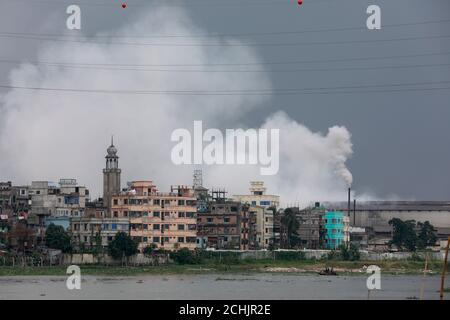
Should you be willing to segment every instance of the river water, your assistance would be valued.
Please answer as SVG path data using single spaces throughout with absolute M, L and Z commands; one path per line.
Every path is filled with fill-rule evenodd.
M 282 299 L 384 299 L 439 299 L 440 276 L 402 275 L 381 275 L 381 290 L 371 291 L 369 296 L 366 284 L 367 277 L 362 275 L 354 276 L 326 276 L 299 274 L 262 273 L 242 274 L 228 274 L 164 275 L 151 275 L 127 277 L 82 276 L 81 290 L 67 290 L 65 277 L 41 276 L 0 277 L 0 299 L 155 299 L 195 300 L 200 299 L 254 299 L 258 300 L 273 299 L 277 300 Z M 449 300 L 450 293 L 446 295 Z

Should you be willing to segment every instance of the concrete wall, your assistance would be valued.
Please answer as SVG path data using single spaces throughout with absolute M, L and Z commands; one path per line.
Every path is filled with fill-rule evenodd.
M 371 260 L 375 261 L 388 260 L 404 260 L 411 259 L 414 257 L 419 257 L 425 260 L 425 253 L 398 252 L 382 253 L 378 253 L 361 250 L 360 252 L 361 256 L 361 260 Z M 217 252 L 217 254 L 220 252 L 236 252 L 240 259 L 254 259 L 258 260 L 263 259 L 274 259 L 274 252 L 270 251 L 260 250 L 256 251 L 245 251 L 223 250 L 216 250 L 212 252 Z M 303 250 L 298 250 L 299 252 L 303 252 L 306 259 L 316 259 L 318 260 L 326 257 L 330 250 L 310 250 L 307 249 Z M 444 260 L 444 251 L 438 252 L 431 252 L 427 253 L 428 259 L 433 260 Z M 278 252 L 294 252 L 297 250 L 280 250 Z
M 121 265 L 126 262 L 124 260 L 122 263 L 121 259 L 115 260 L 111 257 L 107 255 L 94 256 L 93 254 L 64 254 L 62 260 L 62 265 L 69 265 L 73 264 L 77 265 L 96 264 L 117 265 Z M 142 254 L 138 254 L 128 258 L 127 265 L 163 265 L 168 263 L 166 256 L 149 257 Z

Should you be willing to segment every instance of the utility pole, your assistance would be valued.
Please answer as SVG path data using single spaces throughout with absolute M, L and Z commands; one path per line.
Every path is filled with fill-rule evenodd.
M 440 297 L 440 301 L 444 299 L 444 293 L 445 277 L 447 269 L 448 263 L 448 257 L 450 241 L 450 235 L 447 240 L 446 251 L 445 250 L 444 264 L 441 279 Z

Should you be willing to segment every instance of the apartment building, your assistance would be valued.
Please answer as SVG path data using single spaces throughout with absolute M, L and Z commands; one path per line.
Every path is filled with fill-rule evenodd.
M 326 232 L 325 239 L 327 249 L 337 249 L 340 245 L 345 244 L 349 242 L 349 217 L 342 212 L 338 211 L 329 211 L 325 213 L 324 220 Z
M 209 203 L 207 209 L 198 213 L 197 221 L 198 229 L 198 247 L 203 248 L 246 250 L 253 246 L 255 240 L 256 232 L 254 228 L 255 222 L 255 215 L 249 211 L 248 206 L 236 201 L 228 201 L 224 199 L 215 199 Z
M 274 226 L 274 210 L 258 206 L 254 206 L 249 208 L 249 212 L 254 216 L 254 228 L 256 233 L 255 236 L 255 249 L 267 249 L 275 243 Z
M 56 217 L 67 218 L 77 217 L 78 218 L 83 217 L 84 213 L 86 200 L 90 194 L 84 186 L 78 186 L 76 179 L 61 179 L 58 184 L 46 181 L 33 181 L 28 190 L 30 201 L 30 213 L 28 219 L 28 224 L 34 228 L 39 241 L 43 240 L 45 233 L 46 224 L 45 220 L 48 218 L 52 219 Z
M 130 218 L 130 234 L 139 244 L 138 249 L 142 251 L 145 247 L 155 244 L 158 249 L 175 250 L 182 248 L 195 249 L 197 236 L 197 207 L 196 198 L 192 189 L 184 186 L 173 186 L 170 192 L 166 193 L 158 192 L 157 188 L 152 181 L 134 181 L 129 184 L 129 188 L 117 195 L 112 196 L 111 212 L 112 218 Z
M 74 217 L 70 219 L 70 228 L 74 245 L 79 247 L 83 246 L 86 248 L 91 248 L 96 246 L 99 238 L 101 240 L 101 244 L 104 248 L 110 243 L 118 232 L 123 232 L 129 234 L 129 218 L 95 217 L 84 217 L 74 218 Z

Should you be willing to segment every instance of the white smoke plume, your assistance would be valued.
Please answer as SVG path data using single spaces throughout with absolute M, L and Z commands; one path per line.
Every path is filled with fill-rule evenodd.
M 101 196 L 102 170 L 110 135 L 114 134 L 124 181 L 151 179 L 164 191 L 172 184 L 192 184 L 192 166 L 173 166 L 169 156 L 173 144 L 170 140 L 171 132 L 177 128 L 191 129 L 194 120 L 203 120 L 204 126 L 219 128 L 239 128 L 244 119 L 268 97 L 252 96 L 210 96 L 140 95 L 28 91 L 13 89 L 0 97 L 0 180 L 11 179 L 17 184 L 27 184 L 34 180 L 56 181 L 60 178 L 75 178 L 90 189 L 93 197 Z M 314 133 L 281 112 L 268 117 L 261 126 L 265 128 L 280 128 L 280 170 L 278 175 L 271 177 L 259 176 L 259 167 L 239 166 L 222 166 L 204 167 L 205 187 L 224 187 L 232 194 L 246 193 L 250 180 L 264 180 L 269 188 L 268 192 L 281 195 L 283 202 L 306 202 L 318 200 L 345 200 L 345 187 L 351 184 L 352 177 L 345 162 L 352 153 L 352 146 L 349 132 L 343 127 L 331 127 L 326 135 Z M 271 89 L 269 75 L 258 73 L 192 73 L 101 70 L 90 68 L 67 68 L 24 63 L 10 74 L 10 84 L 14 86 L 120 90 L 236 90 L 260 88 Z M 261 60 L 252 48 L 232 46 L 178 47 L 127 46 L 108 43 L 108 38 L 102 37 L 86 43 L 62 42 L 42 45 L 38 60 L 59 62 L 82 63 L 153 65 L 164 64 L 201 64 L 196 69 L 207 69 L 206 63 L 235 63 Z M 196 25 L 183 10 L 174 8 L 153 9 L 142 13 L 136 22 L 110 34 L 122 36 L 144 34 L 197 34 L 206 32 Z M 144 42 L 193 42 L 197 39 L 148 39 Z M 239 42 L 230 38 L 209 38 L 207 43 L 226 44 Z M 125 39 L 119 42 L 139 42 L 135 38 Z

